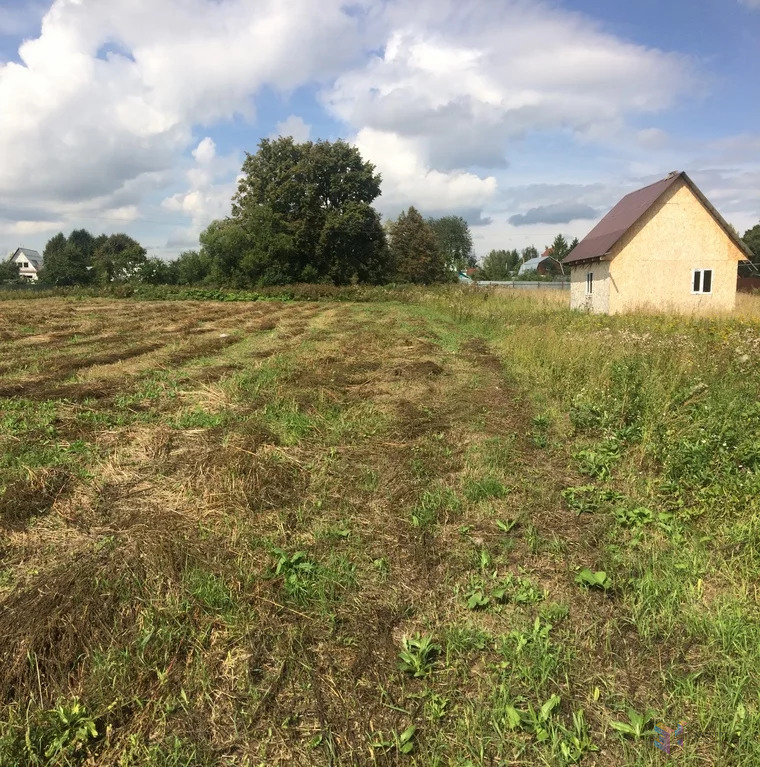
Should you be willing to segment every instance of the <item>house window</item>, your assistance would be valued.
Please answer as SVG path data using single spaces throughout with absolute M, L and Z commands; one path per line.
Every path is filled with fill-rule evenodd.
M 22 262 L 21 265 L 22 268 L 28 268 L 29 265 L 28 262 Z
M 588 272 L 586 275 L 586 294 L 590 296 L 593 292 L 593 272 Z
M 710 294 L 712 287 L 712 269 L 705 269 L 703 270 L 693 270 L 692 287 L 692 293 L 697 294 Z

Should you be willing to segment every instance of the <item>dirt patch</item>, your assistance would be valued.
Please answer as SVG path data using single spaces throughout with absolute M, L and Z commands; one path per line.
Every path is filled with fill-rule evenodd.
M 60 468 L 39 470 L 28 479 L 19 479 L 7 484 L 0 498 L 0 527 L 12 530 L 23 529 L 30 519 L 47 513 L 69 486 L 72 478 L 68 471 Z
M 242 369 L 242 365 L 232 364 L 222 364 L 224 365 L 209 366 L 193 372 L 190 374 L 190 378 L 193 382 L 205 384 L 215 382 L 228 375 L 238 372 Z
M 404 379 L 417 378 L 436 377 L 445 373 L 445 369 L 432 360 L 425 360 L 412 362 L 397 366 L 391 369 L 390 374 L 395 377 Z

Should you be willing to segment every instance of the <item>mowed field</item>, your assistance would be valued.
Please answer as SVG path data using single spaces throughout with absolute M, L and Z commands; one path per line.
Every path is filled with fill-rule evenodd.
M 168 302 L 43 299 L 0 303 L 0 765 L 551 765 L 760 764 L 760 632 L 758 616 L 760 416 L 757 359 L 760 332 L 754 319 L 602 318 L 572 314 L 552 300 L 445 291 L 402 303 Z M 674 727 L 686 721 L 685 742 L 668 756 L 654 746 L 653 724 Z

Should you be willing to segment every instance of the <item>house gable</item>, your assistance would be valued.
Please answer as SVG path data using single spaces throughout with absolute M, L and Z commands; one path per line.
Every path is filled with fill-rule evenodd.
M 705 205 L 703 197 L 685 176 L 668 189 L 614 246 L 606 260 L 610 261 L 610 289 L 609 312 L 628 311 L 644 307 L 680 311 L 720 311 L 733 309 L 735 302 L 737 263 L 745 258 L 744 252 L 714 213 L 712 206 Z M 712 278 L 711 290 L 707 295 L 692 291 L 694 270 L 710 270 Z
M 17 264 L 19 268 L 19 276 L 32 281 L 37 281 L 39 272 L 42 266 L 42 256 L 36 251 L 25 248 L 19 248 L 9 257 L 8 261 Z
M 570 265 L 604 259 L 619 252 L 621 242 L 629 240 L 631 232 L 651 217 L 653 212 L 664 197 L 686 184 L 699 202 L 743 254 L 744 258 L 751 258 L 752 254 L 747 246 L 712 205 L 685 172 L 674 172 L 664 179 L 627 195 L 614 206 L 565 259 L 564 263 Z

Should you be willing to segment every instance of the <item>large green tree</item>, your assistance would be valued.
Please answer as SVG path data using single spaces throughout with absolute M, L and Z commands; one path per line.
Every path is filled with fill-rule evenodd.
M 452 273 L 448 270 L 446 262 L 438 247 L 437 239 L 431 227 L 414 207 L 410 207 L 407 211 L 402 213 L 390 227 L 390 251 L 395 269 L 396 279 L 401 282 L 422 283 L 426 284 L 443 281 L 451 277 Z
M 91 233 L 85 229 L 79 229 L 71 232 L 67 240 L 67 244 L 76 251 L 78 259 L 82 261 L 87 265 L 91 265 L 95 249 L 95 239 Z
M 170 266 L 175 276 L 176 283 L 182 285 L 196 285 L 208 281 L 212 266 L 211 261 L 207 254 L 200 253 L 197 251 L 192 250 L 181 253 L 175 261 L 171 262 Z
M 480 278 L 484 280 L 503 281 L 511 279 L 520 262 L 520 256 L 517 250 L 513 250 L 495 249 L 490 251 L 484 260 L 480 272 Z
M 742 239 L 752 252 L 754 256 L 752 260 L 755 265 L 760 265 L 760 223 L 759 223 L 745 232 Z
M 147 259 L 146 250 L 134 239 L 122 232 L 108 236 L 102 235 L 95 240 L 92 261 L 96 281 L 100 284 L 129 281 L 138 277 L 141 267 Z
M 177 270 L 175 266 L 175 262 L 168 262 L 156 257 L 152 257 L 145 260 L 137 269 L 136 280 L 143 284 L 162 285 L 167 285 L 176 284 L 177 280 Z
M 43 252 L 43 266 L 39 281 L 52 285 L 67 286 L 85 284 L 90 280 L 89 262 L 87 252 L 80 249 L 77 239 L 69 240 L 62 233 L 58 233 L 48 241 Z
M 467 223 L 462 217 L 453 215 L 440 218 L 429 218 L 428 222 L 435 234 L 439 250 L 446 262 L 448 269 L 460 271 L 477 265 L 473 252 L 472 236 Z
M 201 235 L 202 249 L 212 262 L 212 279 L 233 284 L 271 284 L 302 281 L 344 283 L 352 281 L 382 282 L 390 277 L 389 255 L 383 228 L 371 203 L 380 193 L 380 178 L 372 164 L 364 161 L 357 149 L 342 141 L 296 143 L 289 137 L 260 141 L 257 153 L 247 155 L 229 219 L 215 222 Z

